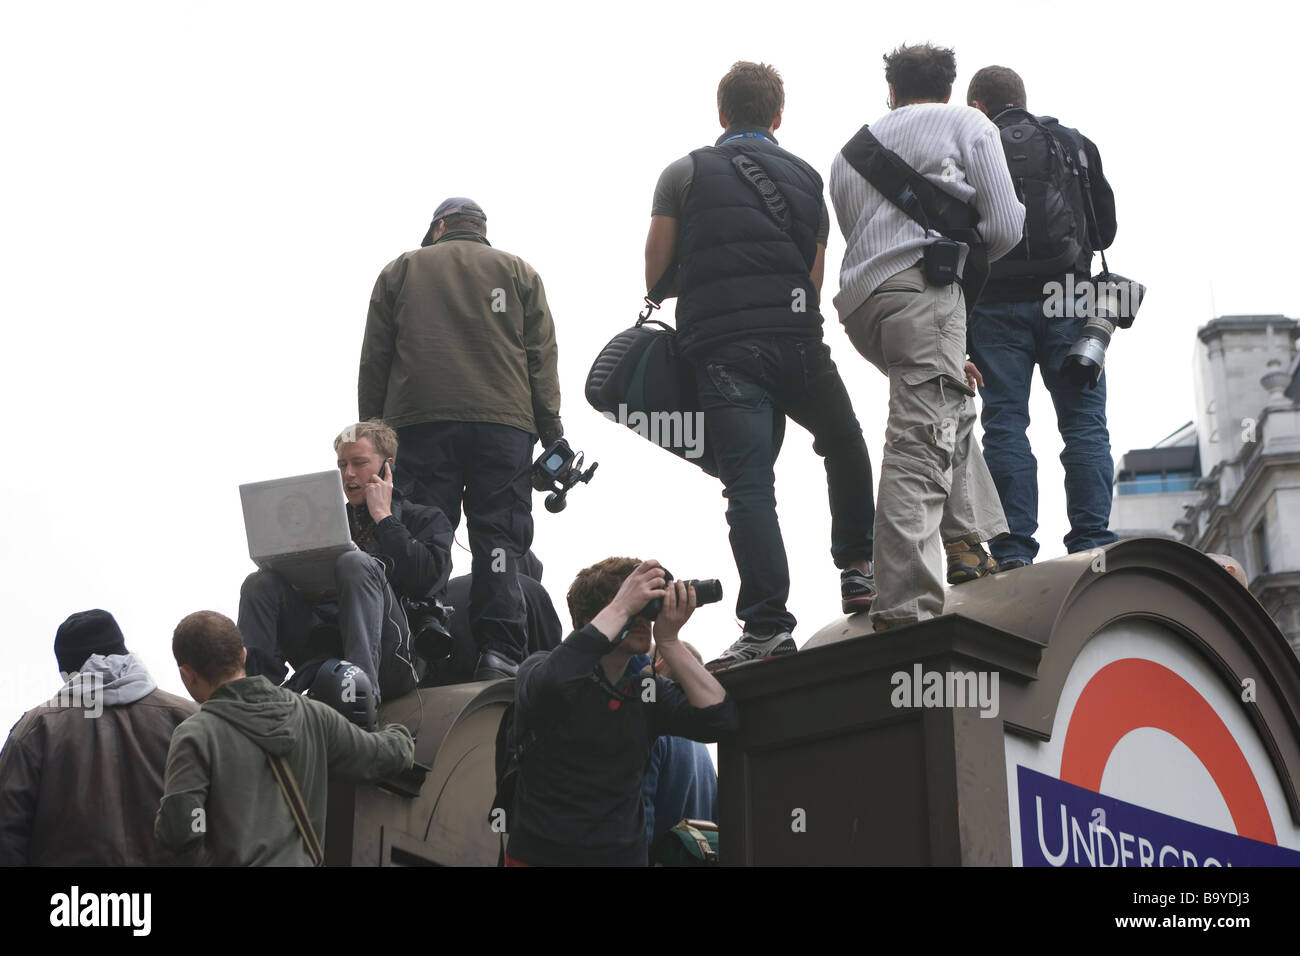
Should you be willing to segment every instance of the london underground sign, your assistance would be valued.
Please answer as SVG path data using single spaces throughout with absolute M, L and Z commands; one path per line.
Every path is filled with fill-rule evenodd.
M 1156 622 L 1126 618 L 1090 638 L 1071 668 L 1060 697 L 1049 741 L 1034 741 L 1010 733 L 1005 737 L 1013 862 L 1028 866 L 1300 866 L 1300 829 L 1293 824 L 1273 765 L 1249 716 L 1249 694 L 1226 684 L 1186 642 Z

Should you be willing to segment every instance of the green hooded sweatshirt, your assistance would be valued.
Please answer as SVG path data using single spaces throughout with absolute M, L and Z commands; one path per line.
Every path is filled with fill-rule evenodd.
M 407 728 L 393 723 L 374 733 L 365 732 L 329 706 L 275 686 L 260 676 L 236 679 L 221 685 L 193 716 L 181 723 L 173 734 L 167 760 L 164 790 L 154 830 L 160 844 L 177 852 L 199 847 L 203 864 L 221 866 L 312 866 L 312 861 L 269 764 L 267 754 L 284 756 L 295 776 L 318 837 L 324 844 L 328 779 L 372 780 L 411 767 L 415 746 Z

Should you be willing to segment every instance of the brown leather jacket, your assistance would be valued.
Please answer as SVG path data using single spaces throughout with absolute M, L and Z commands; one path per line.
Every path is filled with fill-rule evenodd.
M 0 754 L 0 865 L 119 865 L 186 864 L 195 862 L 163 851 L 154 838 L 154 821 L 163 791 L 164 769 L 174 728 L 198 710 L 195 703 L 156 689 L 134 702 L 113 707 L 111 695 L 100 701 L 72 699 L 63 691 L 51 701 L 26 713 L 13 728 Z

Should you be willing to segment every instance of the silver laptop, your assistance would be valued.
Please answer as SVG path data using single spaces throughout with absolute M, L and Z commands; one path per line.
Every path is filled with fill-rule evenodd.
M 334 565 L 339 555 L 356 548 L 349 531 L 341 473 L 335 470 L 268 481 L 239 485 L 250 556 L 259 569 L 277 572 L 295 587 L 308 592 L 318 592 L 335 587 Z

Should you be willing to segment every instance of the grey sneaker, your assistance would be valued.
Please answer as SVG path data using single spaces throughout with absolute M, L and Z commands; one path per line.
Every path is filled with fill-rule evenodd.
M 782 656 L 787 656 L 797 652 L 797 646 L 790 632 L 784 631 L 768 637 L 757 637 L 746 632 L 729 648 L 718 657 L 704 665 L 709 672 L 718 672 L 740 665 Z

